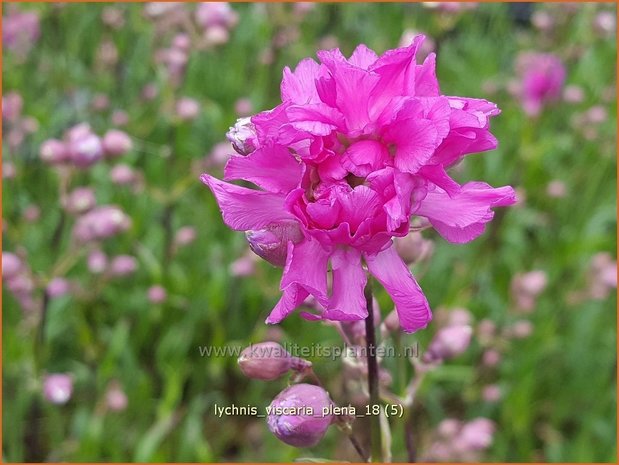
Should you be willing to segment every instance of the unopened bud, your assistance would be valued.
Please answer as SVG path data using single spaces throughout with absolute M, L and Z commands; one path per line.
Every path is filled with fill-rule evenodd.
M 71 376 L 66 374 L 50 374 L 45 377 L 43 385 L 43 392 L 46 399 L 55 404 L 64 404 L 71 398 L 73 387 L 73 381 Z
M 230 128 L 226 135 L 227 138 L 231 143 L 237 152 L 242 155 L 247 155 L 253 152 L 257 148 L 258 144 L 256 132 L 256 128 L 249 117 L 245 117 L 237 120 L 234 126 Z
M 67 161 L 68 155 L 67 149 L 65 144 L 61 141 L 56 139 L 48 139 L 42 143 L 39 153 L 41 160 L 46 163 L 53 165 L 56 165 Z
M 316 445 L 324 436 L 334 417 L 332 411 L 333 403 L 328 394 L 324 389 L 318 386 L 307 384 L 297 384 L 289 387 L 280 393 L 272 402 L 269 408 L 268 427 L 275 436 L 286 444 L 296 447 L 310 447 Z
M 119 156 L 125 154 L 131 150 L 133 145 L 131 138 L 123 131 L 114 129 L 107 131 L 103 138 L 102 144 L 106 156 L 111 157 Z
M 266 230 L 250 231 L 246 231 L 246 237 L 249 243 L 250 248 L 254 253 L 275 266 L 284 267 L 286 262 L 288 243 L 290 241 L 297 243 L 304 237 L 297 223 L 294 222 L 276 223 Z
M 9 280 L 18 275 L 23 267 L 22 261 L 20 260 L 18 256 L 10 252 L 2 251 L 2 278 L 5 280 Z
M 472 328 L 466 324 L 461 326 L 450 326 L 439 329 L 431 342 L 427 352 L 424 355 L 424 362 L 434 362 L 443 360 L 453 358 L 463 353 L 468 347 L 470 343 L 472 334 Z
M 275 342 L 266 342 L 252 345 L 243 350 L 243 351 L 238 359 L 238 363 L 241 370 L 246 376 L 252 379 L 267 380 L 273 380 L 278 378 L 290 370 L 301 371 L 306 368 L 311 367 L 311 362 L 295 357 L 294 357 L 279 344 Z

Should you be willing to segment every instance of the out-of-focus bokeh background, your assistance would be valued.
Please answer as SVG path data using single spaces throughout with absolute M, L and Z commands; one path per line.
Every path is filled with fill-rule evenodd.
M 357 460 L 344 435 L 333 426 L 318 446 L 295 450 L 270 435 L 264 419 L 242 416 L 216 418 L 212 405 L 254 405 L 264 408 L 287 383 L 287 378 L 267 383 L 244 378 L 233 356 L 201 356 L 200 346 L 241 347 L 264 340 L 333 346 L 343 343 L 333 327 L 292 316 L 275 328 L 262 322 L 277 299 L 280 271 L 251 255 L 243 235 L 225 228 L 211 192 L 197 181 L 202 171 L 219 175 L 232 150 L 224 135 L 235 120 L 277 105 L 282 68 L 325 48 L 340 47 L 347 56 L 361 42 L 380 52 L 409 43 L 417 31 L 428 35 L 422 54 L 436 51 L 438 76 L 444 94 L 484 98 L 496 102 L 503 112 L 491 124 L 500 144 L 496 152 L 469 156 L 455 170 L 458 181 L 482 179 L 496 186 L 510 184 L 518 188 L 519 205 L 499 212 L 485 234 L 468 245 L 451 245 L 429 230 L 415 246 L 413 270 L 435 311 L 435 320 L 425 332 L 401 336 L 400 345 L 417 344 L 422 353 L 438 328 L 455 319 L 473 325 L 474 339 L 463 354 L 440 365 L 423 380 L 413 413 L 412 430 L 420 460 L 466 460 L 468 447 L 475 449 L 475 459 L 493 461 L 616 461 L 616 180 L 615 7 L 610 4 L 127 4 L 22 4 L 3 6 L 2 196 L 3 202 L 3 459 L 7 461 L 291 461 L 299 458 Z M 353 398 L 341 360 L 315 358 L 314 367 L 336 402 L 345 406 Z M 450 450 L 449 426 L 481 417 L 493 420 L 493 433 L 480 444 Z M 391 390 L 399 396 L 413 373 L 408 361 L 384 360 L 392 376 Z M 406 460 L 403 425 L 392 419 L 393 459 Z M 384 317 L 393 307 L 382 289 L 377 295 Z M 362 438 L 367 425 L 359 420 L 354 429 Z

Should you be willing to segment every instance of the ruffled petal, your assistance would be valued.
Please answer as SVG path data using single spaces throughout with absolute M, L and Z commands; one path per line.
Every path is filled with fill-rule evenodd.
M 309 293 L 299 286 L 294 284 L 285 289 L 280 299 L 270 313 L 265 322 L 268 324 L 275 324 L 280 322 L 302 304 L 305 299 L 309 296 Z
M 472 240 L 484 231 L 483 225 L 493 219 L 494 213 L 491 208 L 495 207 L 513 205 L 516 201 L 514 189 L 509 186 L 494 188 L 485 183 L 479 182 L 472 182 L 462 185 L 459 193 L 451 197 L 443 190 L 438 188 L 428 193 L 419 206 L 416 212 L 417 215 L 427 217 L 440 234 L 446 239 L 451 242 L 463 243 Z
M 224 182 L 207 174 L 202 174 L 200 180 L 209 187 L 215 196 L 222 214 L 225 223 L 232 229 L 241 231 L 262 229 L 271 224 L 286 220 L 296 219 L 295 217 L 284 208 L 285 196 L 280 194 L 249 189 Z
M 315 297 L 317 301 L 326 306 L 328 298 L 327 295 L 327 266 L 329 258 L 329 254 L 318 241 L 307 237 L 305 240 L 296 244 L 289 242 L 286 264 L 280 285 L 280 290 L 285 290 L 290 286 L 296 284 Z
M 281 87 L 281 95 L 282 101 L 290 101 L 296 104 L 316 103 L 320 101 L 317 93 L 315 81 L 324 74 L 321 70 L 320 65 L 310 58 L 300 61 L 293 73 L 288 66 L 284 69 Z
M 375 255 L 367 255 L 365 259 L 370 272 L 385 288 L 394 302 L 401 326 L 404 331 L 410 333 L 426 328 L 432 317 L 428 302 L 425 296 L 409 270 L 397 253 L 394 246 L 392 246 Z
M 364 44 L 359 44 L 356 48 L 349 59 L 348 62 L 353 65 L 360 68 L 366 70 L 378 59 L 378 55 Z
M 289 152 L 287 148 L 280 145 L 273 145 L 260 148 L 247 156 L 234 156 L 227 162 L 224 172 L 224 179 L 228 181 L 241 179 L 249 181 L 270 192 L 287 193 L 299 185 L 302 174 L 302 166 Z
M 361 265 L 361 256 L 360 251 L 350 248 L 336 250 L 331 257 L 331 263 L 333 275 L 333 291 L 326 310 L 323 314 L 324 318 L 329 320 L 344 321 L 357 320 L 364 319 L 368 314 L 366 300 L 364 294 L 364 289 L 367 282 L 367 276 Z

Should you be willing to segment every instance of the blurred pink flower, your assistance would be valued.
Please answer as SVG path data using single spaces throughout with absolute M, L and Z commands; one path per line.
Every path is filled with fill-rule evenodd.
M 124 164 L 116 164 L 110 171 L 110 179 L 113 184 L 120 185 L 128 185 L 133 184 L 136 180 L 136 174 L 132 168 L 128 165 Z
M 77 167 L 83 169 L 89 168 L 100 160 L 103 156 L 103 148 L 101 139 L 93 132 L 87 123 L 83 123 L 73 127 L 67 131 L 65 145 L 69 160 Z
M 20 94 L 14 91 L 11 91 L 2 96 L 2 119 L 11 122 L 15 122 L 21 117 L 23 106 L 23 100 Z
M 238 14 L 233 10 L 228 2 L 199 2 L 196 8 L 195 14 L 196 22 L 202 27 L 206 29 L 218 26 L 228 29 L 234 27 L 238 22 Z
M 564 65 L 556 55 L 542 53 L 529 52 L 520 54 L 517 60 L 517 69 L 520 79 L 518 92 L 524 111 L 530 116 L 537 116 L 547 103 L 556 102 L 561 97 L 566 74 L 566 70 Z
M 73 390 L 73 380 L 71 375 L 65 374 L 52 374 L 45 376 L 43 383 L 43 392 L 46 399 L 50 402 L 56 404 L 64 404 L 68 402 L 71 397 Z
M 200 178 L 214 193 L 228 227 L 244 231 L 271 231 L 274 227 L 298 228 L 300 240 L 287 242 L 285 267 L 281 283 L 282 297 L 267 319 L 267 323 L 279 323 L 311 294 L 324 309 L 319 315 L 302 314 L 306 319 L 359 320 L 367 316 L 364 288 L 367 280 L 362 261 L 393 298 L 404 331 L 413 332 L 426 326 L 431 317 L 428 303 L 419 286 L 393 246 L 392 238 L 407 236 L 412 215 L 425 217 L 445 239 L 458 243 L 468 242 L 483 233 L 485 226 L 493 217 L 493 208 L 515 203 L 514 190 L 508 186 L 495 189 L 482 182 L 456 183 L 445 171 L 468 154 L 493 149 L 498 143 L 489 130 L 489 119 L 500 112 L 495 104 L 482 100 L 441 95 L 435 73 L 435 55 L 431 53 L 421 65 L 415 64 L 415 56 L 424 38 L 419 35 L 409 47 L 386 51 L 381 57 L 361 44 L 347 60 L 338 49 L 317 52 L 322 64 L 309 59 L 301 61 L 294 72 L 286 67 L 281 85 L 282 104 L 272 110 L 253 116 L 250 121 L 256 132 L 255 151 L 230 158 L 225 169 L 225 180 L 248 180 L 262 189 L 254 190 L 223 182 L 207 174 Z M 334 282 L 330 291 L 327 284 L 327 270 L 330 262 Z
M 611 291 L 617 287 L 617 261 L 608 252 L 601 252 L 592 257 L 589 268 L 589 294 L 593 299 L 602 300 L 608 297 Z
M 4 251 L 2 253 L 2 279 L 6 281 L 16 276 L 22 271 L 23 265 L 21 259 L 16 255 L 10 252 Z
M 249 116 L 253 110 L 253 106 L 251 100 L 247 98 L 239 98 L 235 103 L 235 111 L 239 117 L 244 117 Z
M 194 227 L 190 226 L 186 226 L 179 228 L 175 235 L 175 239 L 174 241 L 177 246 L 183 246 L 191 244 L 196 238 L 197 233 Z
M 108 260 L 106 254 L 99 250 L 94 250 L 88 255 L 87 264 L 88 268 L 91 273 L 95 274 L 99 274 L 104 272 L 107 268 L 108 264 Z
M 105 205 L 93 209 L 78 218 L 75 224 L 73 231 L 74 236 L 78 242 L 89 242 L 108 238 L 126 230 L 130 227 L 131 223 L 130 219 L 119 207 L 111 205 Z
M 471 326 L 465 325 L 455 325 L 439 329 L 432 340 L 423 358 L 424 362 L 431 363 L 453 358 L 465 352 L 470 343 L 473 332 Z
M 501 354 L 497 350 L 493 349 L 487 349 L 483 354 L 482 358 L 482 362 L 485 366 L 489 367 L 493 367 L 497 366 L 501 359 Z
M 46 289 L 47 295 L 51 298 L 55 298 L 63 296 L 70 292 L 70 283 L 65 278 L 57 277 L 51 280 L 48 284 Z
M 74 214 L 81 214 L 90 210 L 96 206 L 96 197 L 93 189 L 88 187 L 78 187 L 71 191 L 64 200 L 63 205 L 68 212 Z
M 563 92 L 563 98 L 566 102 L 571 103 L 581 103 L 585 98 L 583 89 L 579 86 L 575 85 L 567 85 Z
M 36 42 L 40 35 L 40 26 L 38 13 L 34 11 L 23 11 L 15 10 L 10 12 L 2 18 L 2 38 L 3 46 L 8 50 L 21 54 L 26 54 Z
M 517 310 L 527 313 L 532 311 L 535 307 L 538 297 L 547 286 L 548 280 L 546 273 L 541 270 L 535 270 L 525 273 L 521 273 L 514 276 L 511 285 L 511 293 L 514 300 Z
M 106 132 L 102 140 L 103 148 L 106 156 L 110 157 L 114 157 L 126 154 L 127 153 L 132 150 L 133 145 L 131 137 L 123 131 L 113 129 Z
M 48 139 L 41 144 L 39 152 L 39 156 L 43 162 L 53 165 L 59 165 L 69 160 L 69 154 L 65 143 L 56 139 Z
M 167 294 L 166 289 L 159 285 L 154 285 L 148 289 L 147 295 L 150 303 L 155 304 L 159 304 L 164 302 L 167 298 Z
M 493 385 L 488 385 L 483 387 L 482 393 L 482 397 L 485 402 L 492 403 L 498 402 L 501 398 L 502 394 L 500 387 L 495 384 L 491 384 Z
M 475 450 L 488 448 L 492 443 L 495 430 L 495 425 L 491 420 L 484 418 L 477 418 L 465 424 L 459 434 L 464 443 L 471 449 Z
M 125 410 L 128 405 L 128 400 L 127 396 L 118 382 L 112 382 L 108 388 L 105 398 L 107 407 L 112 411 L 121 411 Z
M 199 115 L 200 111 L 200 106 L 198 102 L 194 99 L 186 97 L 182 97 L 177 101 L 176 106 L 176 114 L 178 118 L 186 121 L 195 119 Z

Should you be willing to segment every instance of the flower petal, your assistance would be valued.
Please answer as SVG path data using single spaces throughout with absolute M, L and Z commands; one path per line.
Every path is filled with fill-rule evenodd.
M 280 194 L 249 189 L 224 182 L 207 174 L 202 174 L 200 180 L 209 187 L 215 196 L 220 208 L 224 221 L 230 228 L 241 231 L 262 229 L 271 224 L 286 220 L 297 219 L 284 208 L 285 197 Z
M 321 100 L 319 100 L 315 81 L 325 73 L 321 71 L 321 66 L 312 59 L 308 58 L 300 61 L 293 73 L 288 66 L 284 70 L 281 85 L 281 95 L 282 101 L 290 101 L 296 104 L 317 103 Z
M 302 174 L 302 167 L 286 148 L 280 145 L 272 145 L 262 147 L 247 156 L 232 156 L 226 165 L 224 172 L 226 181 L 242 179 L 249 181 L 268 191 L 273 192 L 287 193 L 299 185 Z
M 307 238 L 307 239 L 296 244 L 289 242 L 288 249 L 287 260 L 279 289 L 284 290 L 293 285 L 298 285 L 311 294 L 324 306 L 326 306 L 327 300 L 327 266 L 329 258 L 329 254 L 316 239 Z
M 361 265 L 361 255 L 359 251 L 352 248 L 337 249 L 331 256 L 331 263 L 333 275 L 333 291 L 326 310 L 323 314 L 324 318 L 329 320 L 340 321 L 360 320 L 366 318 L 368 314 L 366 300 L 364 295 L 364 291 L 367 280 L 367 276 Z
M 365 257 L 370 273 L 384 286 L 394 302 L 402 329 L 406 332 L 411 333 L 426 327 L 432 317 L 428 302 L 425 296 L 409 270 L 397 253 L 393 245 L 387 249 L 375 255 L 369 255 Z
M 284 289 L 282 296 L 265 321 L 268 324 L 275 324 L 280 322 L 296 309 L 309 295 L 309 293 L 299 286 L 294 284 Z

